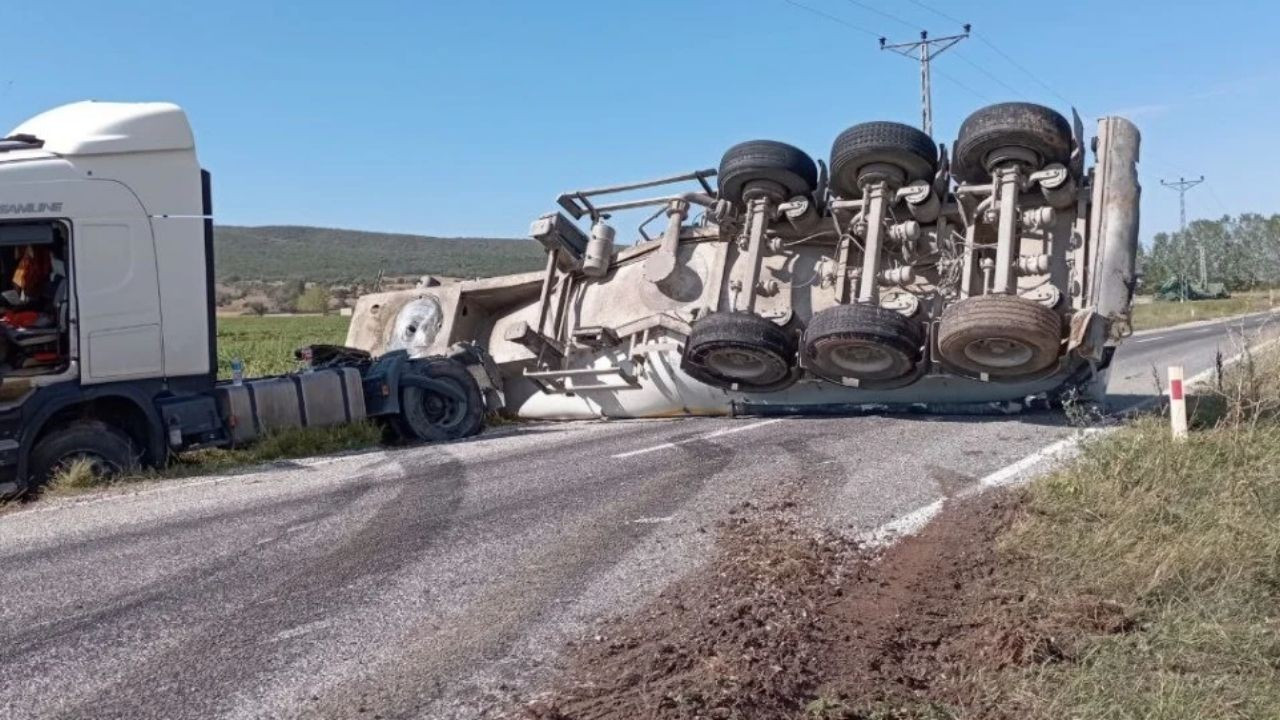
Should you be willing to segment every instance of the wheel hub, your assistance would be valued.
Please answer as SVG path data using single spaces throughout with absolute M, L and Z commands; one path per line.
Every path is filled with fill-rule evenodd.
M 850 377 L 866 376 L 883 372 L 891 368 L 895 362 L 895 355 L 886 348 L 878 344 L 865 342 L 851 342 L 833 347 L 828 354 L 829 362 L 843 371 Z
M 1034 355 L 1034 349 L 1022 341 L 1010 338 L 993 337 L 975 340 L 971 342 L 963 349 L 967 358 L 980 365 L 996 368 L 1009 368 L 1021 366 L 1031 361 Z
M 758 381 L 766 377 L 771 373 L 773 365 L 762 353 L 748 348 L 738 347 L 730 347 L 715 350 L 709 353 L 706 359 L 706 365 L 718 374 L 731 379 L 743 381 Z

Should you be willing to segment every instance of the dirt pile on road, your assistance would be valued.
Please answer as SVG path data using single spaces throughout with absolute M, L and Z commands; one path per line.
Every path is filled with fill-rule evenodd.
M 788 506 L 743 507 L 721 529 L 719 555 L 708 569 L 675 585 L 635 615 L 611 622 L 572 649 L 572 671 L 554 690 L 524 709 L 525 716 L 542 720 L 579 720 L 721 718 L 871 718 L 1020 717 L 1016 698 L 1005 697 L 984 678 L 1008 668 L 1057 662 L 1072 657 L 1069 636 L 1123 631 L 1129 624 L 1123 613 L 1099 603 L 1066 612 L 1009 589 L 1017 560 L 997 554 L 996 539 L 1020 511 L 1016 498 L 991 496 L 952 505 L 922 533 L 877 553 L 851 541 L 800 529 Z
M 710 568 L 673 586 L 632 617 L 609 623 L 575 649 L 576 671 L 560 690 L 527 708 L 529 716 L 547 720 L 599 718 L 686 718 L 777 717 L 791 714 L 797 698 L 811 696 L 827 662 L 824 620 L 828 608 L 841 600 L 847 574 L 861 572 L 866 566 L 850 543 L 802 532 L 787 516 L 786 503 L 761 510 L 749 504 L 738 507 L 720 529 L 718 558 Z

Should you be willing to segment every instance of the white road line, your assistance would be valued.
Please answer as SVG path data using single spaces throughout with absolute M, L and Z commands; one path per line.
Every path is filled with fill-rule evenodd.
M 931 503 L 910 512 L 892 521 L 886 523 L 869 532 L 861 534 L 855 538 L 865 545 L 872 548 L 886 547 L 893 544 L 900 539 L 917 533 L 925 527 L 929 521 L 941 511 L 946 499 L 939 499 Z
M 1134 340 L 1132 342 L 1136 343 L 1140 343 L 1149 342 L 1160 340 L 1165 338 L 1168 336 L 1162 335 L 1159 336 Z
M 1069 459 L 1075 455 L 1084 439 L 1114 432 L 1119 426 L 1104 428 L 1090 428 L 1050 444 L 1023 458 L 984 476 L 974 485 L 951 497 L 959 499 L 971 497 L 992 488 L 1007 487 L 1026 484 L 1040 475 L 1041 465 Z M 948 498 L 941 498 L 856 537 L 872 548 L 889 546 L 900 539 L 920 532 L 942 509 Z M 1256 354 L 1280 342 L 1280 338 L 1272 338 L 1224 360 L 1222 366 L 1226 368 L 1240 361 L 1249 353 Z M 1185 380 L 1188 388 L 1211 379 L 1218 368 L 1211 367 Z M 1135 407 L 1139 409 L 1163 397 L 1157 396 Z
M 621 459 L 677 447 L 684 444 L 722 437 L 731 434 L 754 429 L 780 421 L 784 418 L 774 418 L 745 425 L 722 429 L 714 432 L 687 439 L 674 442 L 667 442 L 636 450 L 611 455 L 611 459 Z

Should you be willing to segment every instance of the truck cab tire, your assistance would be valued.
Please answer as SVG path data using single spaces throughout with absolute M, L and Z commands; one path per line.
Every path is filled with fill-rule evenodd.
M 79 420 L 52 431 L 40 440 L 32 450 L 29 462 L 29 488 L 34 489 L 44 485 L 54 478 L 58 472 L 76 460 L 87 460 L 95 476 L 102 479 L 139 470 L 141 454 L 127 434 L 115 427 L 97 420 Z
M 749 184 L 760 183 L 774 187 L 783 194 L 782 201 L 798 195 L 808 196 L 816 189 L 818 178 L 817 167 L 813 159 L 800 149 L 785 143 L 767 140 L 754 140 L 737 144 L 726 151 L 721 160 L 717 176 L 720 197 L 738 205 L 745 204 L 745 195 Z
M 852 304 L 830 307 L 815 314 L 806 329 L 803 341 L 803 350 L 807 368 L 826 379 L 839 382 L 846 378 L 862 381 L 882 381 L 902 378 L 913 372 L 922 359 L 923 329 L 919 323 L 897 312 L 868 304 Z
M 938 149 L 931 137 L 918 128 L 895 122 L 875 121 L 855 125 L 842 132 L 833 143 L 830 159 L 831 176 L 830 185 L 836 195 L 846 198 L 862 197 L 860 181 L 873 165 L 885 165 L 897 168 L 903 174 L 902 183 L 908 183 L 918 180 L 932 180 L 938 164 Z
M 947 307 L 942 316 L 938 336 L 938 352 L 947 363 L 974 374 L 984 374 L 993 378 L 1012 378 L 1044 370 L 1056 361 L 1061 351 L 1062 319 L 1058 313 L 1032 300 L 1012 295 L 989 294 L 966 299 Z
M 705 384 L 720 388 L 748 392 L 768 392 L 780 390 L 792 384 L 796 378 L 795 368 L 796 344 L 795 333 L 757 315 L 743 312 L 716 312 L 695 321 L 682 358 L 681 367 L 687 375 Z
M 406 372 L 406 379 L 417 373 L 436 381 L 449 383 L 467 400 L 461 401 L 410 383 L 403 383 L 400 391 L 401 413 L 393 419 L 393 428 L 402 440 L 410 442 L 430 442 L 459 439 L 476 435 L 483 429 L 486 405 L 478 384 L 465 367 L 451 360 L 440 358 L 412 362 Z
M 1033 103 L 1011 102 L 991 105 L 974 112 L 962 124 L 956 141 L 953 174 L 961 181 L 971 183 L 986 183 L 991 177 L 992 152 L 1005 147 L 1019 148 L 1031 152 L 1038 160 L 1038 170 L 1051 163 L 1069 163 L 1072 147 L 1072 129 L 1066 118 L 1053 109 Z

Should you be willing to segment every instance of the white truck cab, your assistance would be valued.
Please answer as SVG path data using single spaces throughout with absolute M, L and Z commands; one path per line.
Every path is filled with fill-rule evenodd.
M 375 360 L 366 353 L 328 352 L 330 373 L 279 377 L 232 386 L 216 383 L 214 268 L 210 176 L 198 164 L 192 130 L 184 111 L 170 103 L 77 102 L 36 115 L 0 140 L 0 497 L 21 491 L 72 458 L 85 458 L 110 470 L 165 463 L 171 450 L 244 441 L 280 427 L 347 422 L 369 416 L 396 415 L 400 435 L 419 440 L 461 436 L 479 430 L 484 405 L 473 377 L 461 364 L 401 357 Z

